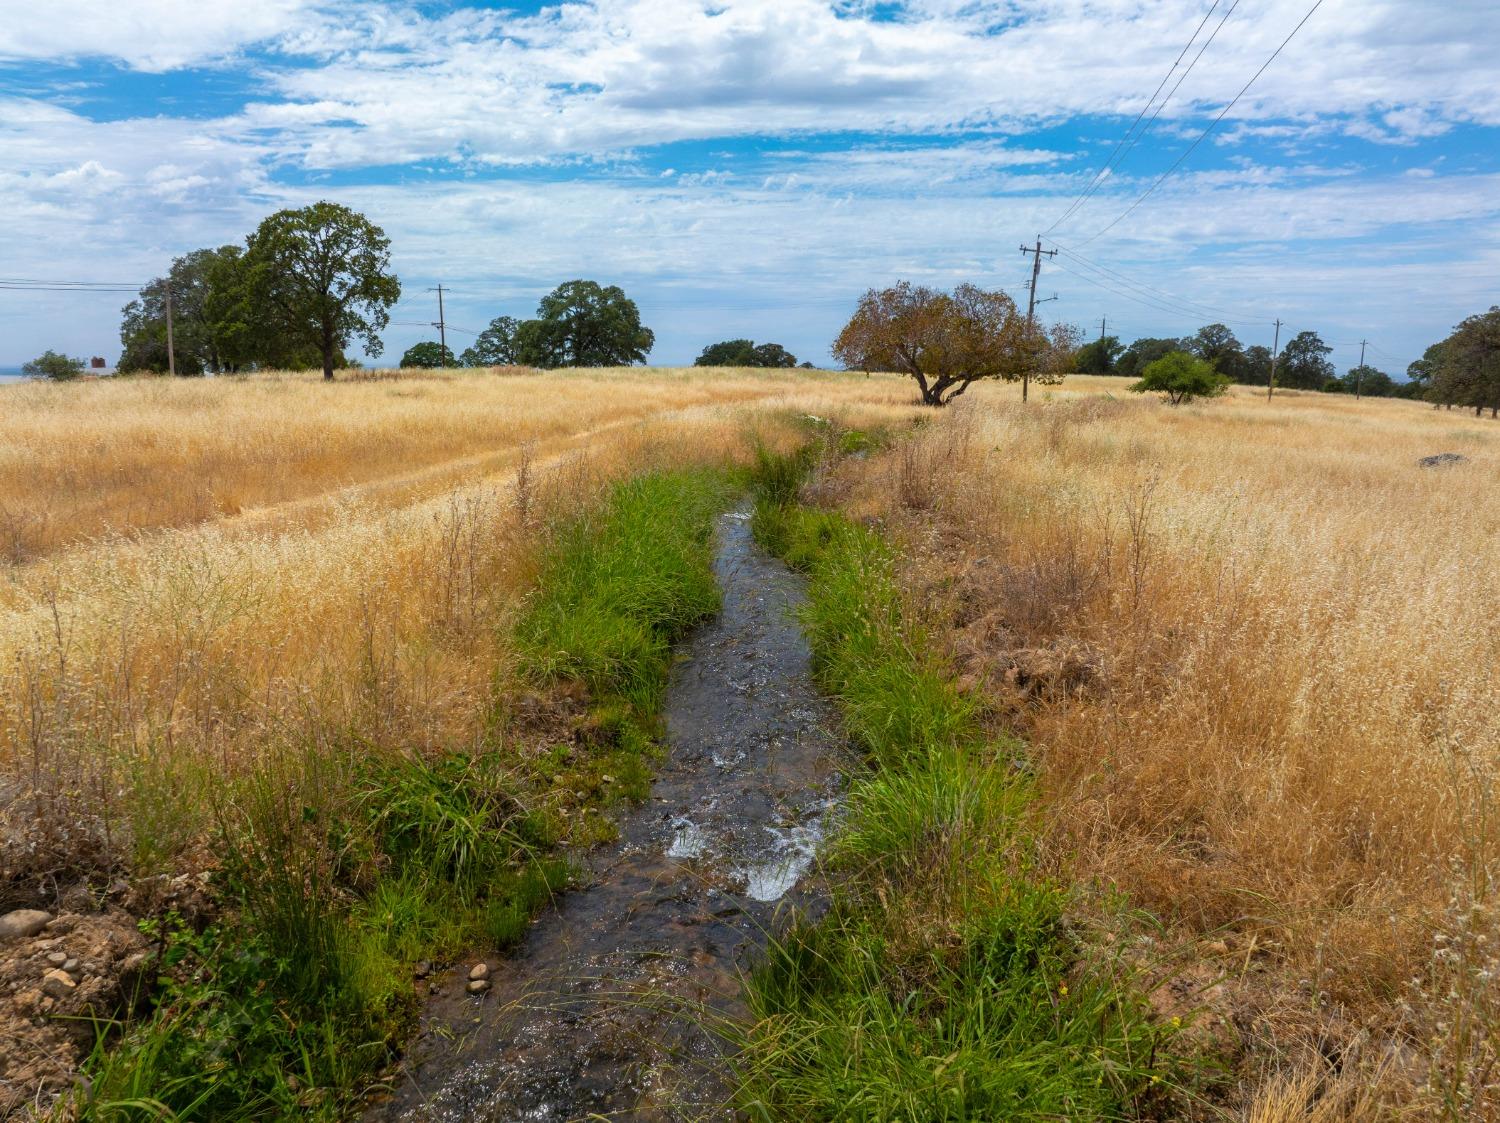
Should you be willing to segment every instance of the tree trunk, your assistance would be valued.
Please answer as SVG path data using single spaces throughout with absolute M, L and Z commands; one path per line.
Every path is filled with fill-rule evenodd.
M 325 329 L 323 333 L 322 343 L 323 375 L 324 381 L 334 381 L 334 376 L 333 354 L 334 350 L 331 333 Z

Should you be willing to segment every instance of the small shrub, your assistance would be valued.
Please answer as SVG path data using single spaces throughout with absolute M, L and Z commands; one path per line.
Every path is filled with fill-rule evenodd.
M 1221 374 L 1209 363 L 1186 352 L 1173 351 L 1147 365 L 1140 380 L 1128 387 L 1134 393 L 1160 392 L 1173 407 L 1200 398 L 1212 398 L 1224 394 L 1231 383 L 1230 377 Z

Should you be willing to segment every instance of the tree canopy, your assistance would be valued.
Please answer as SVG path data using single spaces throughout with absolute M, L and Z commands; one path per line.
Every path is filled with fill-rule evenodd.
M 245 363 L 248 334 L 240 322 L 244 310 L 237 305 L 238 294 L 230 295 L 239 283 L 243 249 L 232 244 L 212 249 L 199 249 L 174 259 L 166 276 L 154 279 L 122 311 L 120 371 L 147 370 L 162 373 L 174 366 L 178 374 L 188 376 L 235 370 Z M 174 364 L 169 363 L 167 350 L 166 300 L 169 290 L 172 302 Z
M 1114 373 L 1116 361 L 1125 349 L 1117 336 L 1106 335 L 1085 344 L 1078 349 L 1074 359 L 1074 371 L 1081 374 L 1106 375 Z
M 332 379 L 336 359 L 357 338 L 370 355 L 378 355 L 384 349 L 378 334 L 389 324 L 389 309 L 400 298 L 400 281 L 389 271 L 390 243 L 382 230 L 360 214 L 339 204 L 323 201 L 302 208 L 279 211 L 263 220 L 248 242 L 246 257 L 248 292 L 259 314 L 277 332 L 318 350 L 325 379 Z
M 1438 403 L 1474 408 L 1477 414 L 1488 408 L 1494 416 L 1500 416 L 1500 305 L 1465 319 L 1439 347 L 1428 396 Z
M 85 360 L 72 358 L 49 349 L 37 358 L 22 365 L 21 371 L 26 377 L 46 379 L 54 381 L 67 381 L 78 378 L 83 372 L 86 365 Z
M 1282 351 L 1276 372 L 1277 385 L 1300 389 L 1323 390 L 1335 377 L 1335 367 L 1325 357 L 1333 351 L 1314 331 L 1302 331 L 1290 340 Z
M 520 362 L 517 347 L 517 333 L 521 322 L 513 317 L 502 315 L 491 320 L 487 328 L 476 337 L 474 344 L 464 350 L 461 357 L 463 365 L 471 367 L 484 366 L 502 366 L 515 365 Z
M 1169 353 L 1184 349 L 1182 341 L 1174 338 L 1163 338 L 1143 337 L 1132 342 L 1121 355 L 1116 364 L 1116 373 L 1128 377 L 1138 377 L 1147 365 Z
M 1211 398 L 1224 394 L 1231 382 L 1230 378 L 1216 370 L 1213 364 L 1188 352 L 1178 350 L 1169 352 L 1146 366 L 1139 381 L 1129 387 L 1135 393 L 1160 392 L 1173 407 L 1200 398 Z
M 1191 339 L 1185 341 L 1187 350 L 1199 358 L 1211 364 L 1216 371 L 1233 381 L 1243 381 L 1247 365 L 1244 349 L 1230 328 L 1220 322 L 1203 326 Z
M 1395 396 L 1398 388 L 1396 383 L 1390 375 L 1371 365 L 1365 364 L 1352 367 L 1343 378 L 1338 380 L 1340 390 L 1366 397 L 1388 397 Z
M 963 393 L 973 382 L 984 379 L 1061 381 L 1074 359 L 1076 332 L 1064 324 L 1047 331 L 1032 327 L 1007 294 L 964 283 L 947 293 L 903 281 L 885 290 L 869 290 L 833 345 L 833 354 L 849 369 L 902 371 L 916 380 L 924 404 L 941 407 Z
M 604 286 L 589 280 L 572 280 L 559 286 L 540 301 L 535 318 L 519 324 L 514 333 L 516 362 L 544 368 L 621 366 L 644 362 L 654 343 L 654 334 L 641 323 L 638 307 L 618 286 Z
M 770 368 L 789 368 L 797 366 L 797 358 L 779 344 L 773 343 L 756 344 L 748 339 L 735 339 L 712 344 L 704 348 L 694 363 L 695 366 L 753 367 Z
M 435 341 L 422 341 L 408 348 L 401 358 L 399 364 L 400 368 L 432 368 L 457 366 L 457 362 L 450 349 Z

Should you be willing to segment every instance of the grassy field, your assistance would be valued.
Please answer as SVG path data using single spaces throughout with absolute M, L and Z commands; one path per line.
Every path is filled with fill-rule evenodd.
M 959 679 L 1002 726 L 1027 738 L 1052 868 L 1104 901 L 1117 892 L 1164 923 L 1183 970 L 1169 1004 L 1217 1042 L 1241 1087 L 1228 1098 L 1254 1120 L 1372 1118 L 1384 1111 L 1457 1119 L 1496 1117 L 1496 926 L 1492 892 L 1500 830 L 1492 810 L 1500 741 L 1500 630 L 1474 597 L 1500 577 L 1500 512 L 1480 499 L 1500 465 L 1500 431 L 1471 417 L 1410 403 L 1285 394 L 1272 403 L 1246 388 L 1219 402 L 1178 409 L 1130 397 L 1119 380 L 1078 378 L 1026 409 L 1001 390 L 944 416 L 881 461 L 857 465 L 825 489 L 850 514 L 881 519 L 902 549 L 904 587 L 938 632 Z M 1418 458 L 1450 450 L 1469 458 L 1452 469 L 1422 469 Z
M 641 649 L 629 622 L 545 614 L 549 587 L 586 601 L 591 569 L 558 558 L 625 547 L 661 500 L 619 491 L 622 480 L 698 480 L 667 506 L 688 520 L 652 536 L 688 544 L 726 468 L 806 441 L 805 414 L 905 433 L 889 447 L 858 448 L 815 474 L 800 495 L 881 556 L 881 584 L 923 644 L 870 656 L 890 681 L 828 673 L 873 760 L 905 762 L 911 746 L 951 741 L 1016 747 L 976 757 L 1025 776 L 1025 833 L 941 852 L 964 870 L 1016 860 L 1052 888 L 1035 897 L 950 879 L 873 936 L 894 954 L 944 927 L 931 919 L 967 892 L 1067 928 L 1073 944 L 1171 981 L 1147 992 L 1157 1019 L 1218 1065 L 1173 1110 L 1207 1119 L 1497 1118 L 1497 1043 L 1494 786 L 1500 759 L 1500 633 L 1482 600 L 1500 575 L 1500 515 L 1485 499 L 1500 462 L 1500 431 L 1488 421 L 1408 403 L 1238 389 L 1224 400 L 1176 409 L 1126 394 L 1121 380 L 1074 378 L 1022 405 L 1013 386 L 977 387 L 951 411 L 922 413 L 895 377 L 641 370 L 537 375 L 434 373 L 333 383 L 297 376 L 0 387 L 0 907 L 49 903 L 61 885 L 234 868 L 234 845 L 305 838 L 272 812 L 324 808 L 373 850 L 298 875 L 333 879 L 342 911 L 370 922 L 446 900 L 486 931 L 512 930 L 537 889 L 517 884 L 495 901 L 470 893 L 466 873 L 411 844 L 383 792 L 464 789 L 492 796 L 453 814 L 481 825 L 533 777 L 535 747 L 570 721 L 625 747 L 660 675 L 619 679 L 620 667 L 660 667 L 659 644 L 697 599 L 647 598 L 665 631 Z M 875 865 L 900 849 L 878 840 L 883 823 L 954 777 L 901 764 L 860 801 L 849 845 Z M 542 823 L 501 818 L 511 848 L 483 859 L 510 871 L 517 855 L 602 836 L 597 806 L 548 806 Z M 810 1034 L 796 1081 L 775 1076 L 788 1054 L 770 1043 L 760 1085 L 778 1113 L 848 1090 L 817 1075 L 817 1053 L 844 1055 L 848 1042 Z M 819 1023 L 798 992 L 767 986 L 757 1009 L 809 1034 Z M 847 628 L 835 587 L 810 621 L 820 650 L 835 659 Z M 924 717 L 897 655 L 944 679 Z M 1014 788 L 959 778 L 987 794 L 973 815 L 1009 814 Z M 878 1073 L 891 1095 L 870 1110 L 907 1109 L 896 1055 Z M 691 590 L 694 554 L 642 566 Z M 896 1015 L 872 999 L 842 1009 L 874 1032 Z M 992 970 L 988 960 L 947 958 L 943 987 Z M 837 535 L 779 545 L 806 565 Z M 1417 458 L 1451 450 L 1469 459 L 1448 469 L 1420 469 Z M 1119 1095 L 1149 1070 L 1109 1062 Z M 856 909 L 839 920 L 846 935 L 872 917 Z M 1129 1020 L 1108 1046 L 1134 1041 Z

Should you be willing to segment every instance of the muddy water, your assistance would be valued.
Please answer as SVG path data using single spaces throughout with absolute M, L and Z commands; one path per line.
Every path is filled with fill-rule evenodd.
M 648 802 L 624 813 L 621 842 L 593 857 L 589 887 L 566 894 L 533 925 L 518 952 L 498 964 L 492 992 L 476 998 L 465 994 L 466 964 L 445 979 L 400 1073 L 392 1099 L 369 1112 L 373 1120 L 509 1121 L 730 1119 L 720 1043 L 701 1023 L 738 1014 L 738 975 L 793 909 L 818 909 L 820 895 L 807 876 L 836 790 L 838 758 L 831 711 L 810 683 L 808 647 L 790 614 L 803 597 L 800 579 L 753 545 L 746 516 L 736 513 L 721 520 L 716 572 L 724 595 L 723 612 L 688 639 L 672 675 L 667 697 L 668 748 Z

